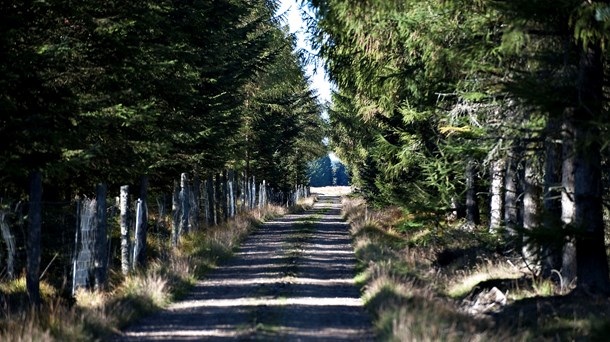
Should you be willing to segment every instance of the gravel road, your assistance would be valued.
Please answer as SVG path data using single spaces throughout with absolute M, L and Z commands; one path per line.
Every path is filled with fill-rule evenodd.
M 273 341 L 365 341 L 374 339 L 370 319 L 364 308 L 353 282 L 355 260 L 348 231 L 348 226 L 340 217 L 340 198 L 336 196 L 322 196 L 313 209 L 301 214 L 290 215 L 268 222 L 243 243 L 236 256 L 198 283 L 187 298 L 152 316 L 147 317 L 124 331 L 118 340 L 127 341 L 256 340 Z

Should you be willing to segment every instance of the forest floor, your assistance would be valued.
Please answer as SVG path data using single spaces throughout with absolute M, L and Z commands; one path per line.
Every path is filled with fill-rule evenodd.
M 349 233 L 349 226 L 341 217 L 339 195 L 349 190 L 337 188 L 330 192 L 334 195 L 321 195 L 319 200 L 312 209 L 301 213 L 286 215 L 263 224 L 257 231 L 244 241 L 234 257 L 199 281 L 187 297 L 166 309 L 137 322 L 114 339 L 123 341 L 164 340 L 174 341 L 207 339 L 212 340 L 246 339 L 265 340 L 373 340 L 374 336 L 370 318 L 364 307 L 358 290 L 354 284 L 354 269 L 356 262 Z
M 357 263 L 358 274 L 355 279 L 362 288 L 365 304 L 372 318 L 378 338 L 385 341 L 604 341 L 610 341 L 610 298 L 570 293 L 572 285 L 537 276 L 527 267 L 519 253 L 506 249 L 506 245 L 483 226 L 466 230 L 460 221 L 441 223 L 410 215 L 397 207 L 376 208 L 355 195 L 343 198 L 343 214 L 350 223 Z

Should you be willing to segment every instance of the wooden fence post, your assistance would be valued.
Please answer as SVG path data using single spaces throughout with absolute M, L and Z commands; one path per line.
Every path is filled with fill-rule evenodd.
M 213 175 L 208 175 L 206 182 L 206 187 L 208 211 L 208 220 L 207 222 L 208 226 L 213 226 L 215 223 L 215 217 L 214 194 Z
M 179 230 L 181 209 L 180 200 L 180 187 L 178 182 L 174 181 L 174 188 L 172 198 L 172 246 L 176 246 L 178 244 Z
M 9 225 L 6 219 L 7 211 L 0 211 L 0 227 L 2 234 L 7 250 L 7 278 L 10 280 L 14 279 L 14 268 L 16 251 L 15 246 L 15 237 L 11 233 Z
M 120 200 L 119 204 L 120 216 L 121 242 L 121 268 L 123 275 L 127 275 L 129 272 L 131 267 L 130 260 L 130 245 L 129 226 L 128 221 L 129 217 L 128 213 L 129 209 L 129 186 L 125 185 L 120 187 Z
M 105 184 L 98 184 L 96 191 L 96 225 L 97 229 L 95 241 L 94 263 L 95 271 L 95 288 L 99 290 L 105 288 L 107 277 L 107 262 L 108 258 L 107 253 L 108 244 L 107 239 L 107 224 L 106 205 L 107 189 Z
M 142 233 L 143 227 L 142 228 L 143 222 L 143 202 L 140 198 L 136 201 L 135 226 L 134 240 L 133 258 L 133 263 L 134 267 L 144 267 L 144 263 L 140 263 L 141 253 L 142 253 L 146 243 L 145 237 Z
M 250 202 L 250 210 L 254 209 L 256 205 L 256 183 L 254 175 L 251 180 L 251 185 L 250 183 L 251 188 L 250 195 L 251 195 Z
M 227 171 L 225 168 L 222 173 L 222 194 L 221 198 L 222 202 L 223 220 L 227 221 L 229 217 L 228 202 L 229 197 L 228 190 L 228 186 Z
M 190 195 L 188 177 L 188 173 L 182 173 L 181 176 L 180 188 L 181 216 L 179 234 L 181 235 L 185 234 L 189 232 L 189 226 L 190 208 L 191 210 L 190 201 Z
M 221 179 L 221 175 L 218 173 L 216 173 L 215 178 L 215 194 L 214 199 L 215 197 L 216 215 L 215 213 L 216 219 L 216 224 L 220 224 L 222 221 L 222 209 L 221 205 L 222 201 L 221 197 L 222 197 Z
M 229 213 L 231 218 L 235 217 L 236 212 L 235 195 L 235 190 L 234 185 L 235 175 L 234 171 L 230 170 L 229 173 L 228 179 L 229 179 L 228 183 L 229 199 Z
M 148 228 L 148 203 L 147 199 L 148 195 L 148 177 L 142 175 L 140 185 L 140 195 L 139 199 L 140 208 L 136 214 L 137 220 L 135 237 L 136 243 L 136 253 L 134 253 L 134 263 L 140 267 L 144 268 L 146 265 L 146 244 Z
M 201 193 L 200 188 L 201 184 L 199 175 L 196 170 L 193 177 L 193 182 L 192 195 L 193 201 L 191 211 L 190 219 L 190 223 L 192 230 L 199 230 L 200 212 Z
M 40 287 L 39 280 L 41 249 L 41 235 L 42 213 L 42 175 L 40 171 L 33 171 L 30 175 L 30 183 L 27 238 L 26 242 L 27 254 L 26 286 L 30 302 L 33 306 L 40 307 Z

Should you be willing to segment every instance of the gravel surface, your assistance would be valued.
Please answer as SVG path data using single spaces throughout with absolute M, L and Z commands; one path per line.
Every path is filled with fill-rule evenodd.
M 301 341 L 315 340 L 342 341 L 365 341 L 374 339 L 370 319 L 363 306 L 358 291 L 353 283 L 355 260 L 348 231 L 349 227 L 340 216 L 340 197 L 323 195 L 313 209 L 304 213 L 290 215 L 268 222 L 243 243 L 236 256 L 198 283 L 190 295 L 182 301 L 173 304 L 168 309 L 146 318 L 129 328 L 117 339 L 123 341 L 146 341 L 228 340 Z

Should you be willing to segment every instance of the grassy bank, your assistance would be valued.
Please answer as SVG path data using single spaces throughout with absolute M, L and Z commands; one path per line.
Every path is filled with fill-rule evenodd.
M 365 302 L 374 319 L 374 324 L 382 341 L 553 341 L 574 340 L 593 341 L 602 340 L 610 335 L 610 301 L 606 298 L 588 298 L 565 295 L 565 290 L 553 282 L 536 278 L 522 263 L 519 256 L 506 251 L 496 238 L 483 231 L 462 231 L 455 226 L 418 222 L 398 209 L 370 210 L 361 199 L 347 199 L 343 201 L 343 215 L 350 222 L 358 264 L 357 282 L 362 288 Z
M 267 219 L 285 214 L 288 210 L 283 207 L 271 206 L 265 209 L 242 214 L 222 225 L 206 228 L 182 237 L 178 248 L 170 248 L 163 253 L 158 253 L 160 241 L 150 240 L 148 246 L 153 254 L 164 254 L 164 257 L 150 261 L 146 271 L 137 271 L 125 277 L 118 273 L 111 273 L 109 287 L 106 291 L 78 291 L 73 298 L 60 295 L 61 291 L 43 282 L 41 288 L 44 303 L 37 311 L 28 308 L 24 277 L 8 282 L 0 283 L 0 290 L 3 306 L 0 321 L 0 341 L 80 341 L 103 340 L 140 318 L 165 307 L 187 293 L 194 283 L 223 260 L 231 256 L 242 240 Z M 289 211 L 301 211 L 313 204 L 313 199 L 309 197 Z

